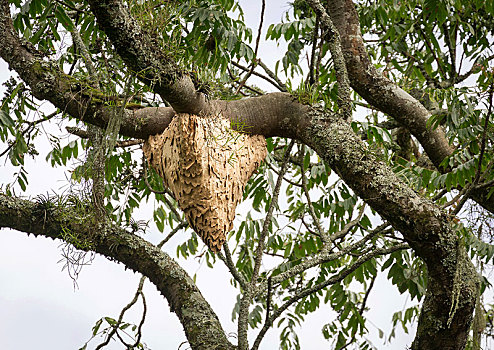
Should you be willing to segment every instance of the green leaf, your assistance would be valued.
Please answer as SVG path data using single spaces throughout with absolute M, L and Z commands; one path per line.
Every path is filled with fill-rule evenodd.
M 5 126 L 10 127 L 14 127 L 15 123 L 14 122 L 8 113 L 2 109 L 0 109 L 0 123 Z
M 109 325 L 114 326 L 117 324 L 117 321 L 114 319 L 110 317 L 104 317 L 104 318 Z
M 104 319 L 99 319 L 96 323 L 92 330 L 92 333 L 94 337 L 98 332 L 103 320 Z
M 71 32 L 74 28 L 74 25 L 72 21 L 65 11 L 62 6 L 58 6 L 55 10 L 55 16 L 58 20 L 64 27 L 66 29 Z

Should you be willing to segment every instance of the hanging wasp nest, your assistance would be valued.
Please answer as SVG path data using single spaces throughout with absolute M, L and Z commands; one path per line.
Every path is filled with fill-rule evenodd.
M 236 206 L 241 201 L 246 183 L 267 155 L 266 144 L 263 136 L 234 131 L 230 127 L 230 122 L 220 116 L 207 118 L 186 114 L 178 114 L 162 134 L 149 137 L 142 149 L 150 164 L 163 179 L 167 188 L 172 191 L 180 207 L 184 212 L 191 227 L 198 233 L 209 248 L 215 252 L 219 252 L 226 239 L 226 233 L 232 229 Z

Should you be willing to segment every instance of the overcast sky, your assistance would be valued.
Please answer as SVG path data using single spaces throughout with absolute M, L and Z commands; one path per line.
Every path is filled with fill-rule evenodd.
M 76 289 L 66 271 L 62 271 L 60 242 L 42 238 L 34 238 L 12 230 L 2 229 L 0 235 L 0 330 L 1 348 L 7 350 L 42 349 L 78 349 L 90 338 L 92 325 L 100 318 L 106 316 L 117 318 L 120 311 L 133 297 L 140 276 L 124 269 L 122 265 L 111 262 L 97 255 L 91 265 L 84 267 Z M 197 283 L 204 296 L 216 311 L 227 333 L 236 333 L 236 325 L 231 322 L 231 312 L 238 292 L 229 284 L 230 274 L 220 261 L 212 270 L 193 259 L 186 261 L 180 259 L 181 265 L 192 275 L 197 273 Z M 148 313 L 143 339 L 151 349 L 176 349 L 185 338 L 182 328 L 175 315 L 170 312 L 167 303 L 148 281 L 144 287 L 148 304 Z M 377 336 L 377 326 L 389 333 L 392 313 L 404 308 L 405 299 L 382 277 L 368 299 L 371 310 L 367 315 L 372 322 L 368 325 L 374 344 L 380 349 L 403 349 L 410 344 L 412 337 L 399 331 L 393 346 L 384 346 Z M 28 157 L 26 164 L 30 181 L 27 194 L 32 196 L 55 192 L 60 193 L 66 185 L 65 173 L 59 168 L 53 170 L 44 160 L 49 149 L 48 141 L 41 136 L 37 149 L 40 154 L 35 161 Z M 321 329 L 334 315 L 328 306 L 322 306 L 319 311 L 307 317 L 299 334 L 303 349 L 323 349 L 329 346 L 322 336 Z M 267 1 L 264 30 L 272 23 L 279 22 L 283 12 L 289 8 L 285 1 Z M 261 1 L 241 1 L 244 5 L 246 19 L 256 36 Z M 284 47 L 277 48 L 276 44 L 262 42 L 260 52 L 263 60 L 273 67 L 275 60 L 282 58 Z M 1 163 L 0 168 L 0 183 L 10 183 L 16 170 L 8 163 Z M 271 330 L 263 344 L 262 349 L 278 349 L 278 331 Z M 141 206 L 134 218 L 148 220 L 152 218 L 153 203 Z M 167 244 L 166 251 L 175 258 L 175 247 L 185 239 L 178 234 Z M 164 236 L 152 225 L 145 237 L 155 243 Z M 137 324 L 142 305 L 138 304 L 126 319 Z M 4 82 L 9 76 L 6 63 L 0 59 L 0 83 Z M 115 344 L 107 349 L 123 349 L 120 345 Z M 99 341 L 93 341 L 88 348 L 92 350 Z M 5 148 L 6 144 L 0 144 L 0 151 Z M 3 94 L 4 88 L 0 86 L 0 93 Z M 250 332 L 253 337 L 258 332 Z

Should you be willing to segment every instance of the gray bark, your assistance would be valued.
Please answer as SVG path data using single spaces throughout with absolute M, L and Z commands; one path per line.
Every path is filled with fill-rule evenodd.
M 253 133 L 294 138 L 313 148 L 361 198 L 402 233 L 409 244 L 428 266 L 429 284 L 413 349 L 462 349 L 466 342 L 477 295 L 478 281 L 475 271 L 452 227 L 450 217 L 435 204 L 417 194 L 396 177 L 392 171 L 354 134 L 348 123 L 328 112 L 304 105 L 288 94 L 278 93 L 237 101 L 207 101 L 202 94 L 196 92 L 189 78 L 177 68 L 169 57 L 162 54 L 129 16 L 120 1 L 89 1 L 101 27 L 107 34 L 126 63 L 134 70 L 145 72 L 142 79 L 171 104 L 173 108 L 144 108 L 125 112 L 121 128 L 122 134 L 142 138 L 163 131 L 176 112 L 203 113 L 220 113 L 225 117 L 244 121 Z M 167 299 L 182 324 L 193 349 L 227 349 L 231 347 L 216 316 L 188 276 L 171 258 L 140 238 L 113 227 L 106 227 L 94 235 L 93 250 L 117 260 L 149 277 Z M 100 93 L 58 70 L 56 66 L 42 60 L 24 43 L 19 39 L 12 27 L 7 0 L 0 0 L 0 34 L 4 41 L 0 49 L 0 54 L 31 88 L 36 98 L 48 100 L 74 117 L 99 126 L 106 126 L 110 112 L 102 101 Z M 372 103 L 400 120 L 420 141 L 433 161 L 438 165 L 450 152 L 440 131 L 425 130 L 426 110 L 414 99 L 377 75 L 370 69 L 363 82 L 355 78 L 362 66 L 355 64 L 357 71 L 352 71 L 352 57 L 358 57 L 364 63 L 367 56 L 355 32 L 359 32 L 352 1 L 333 1 L 331 16 L 340 33 L 350 78 L 354 88 Z M 61 225 L 65 225 L 82 237 L 89 235 L 87 227 L 56 213 L 45 221 L 36 203 L 0 195 L 0 226 L 54 238 L 60 238 Z

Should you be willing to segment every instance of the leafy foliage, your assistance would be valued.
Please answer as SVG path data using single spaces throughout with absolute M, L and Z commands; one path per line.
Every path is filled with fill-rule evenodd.
M 258 246 L 267 220 L 267 241 L 263 253 L 271 258 L 258 278 L 266 287 L 256 295 L 247 320 L 252 329 L 262 328 L 269 316 L 278 315 L 272 321 L 280 330 L 280 349 L 300 349 L 297 332 L 305 317 L 323 307 L 331 308 L 337 315 L 322 328 L 322 334 L 338 350 L 357 343 L 361 350 L 373 346 L 365 337 L 372 326 L 365 316 L 367 297 L 378 274 L 383 272 L 400 293 L 406 293 L 412 301 L 421 302 L 427 287 L 427 276 L 423 262 L 407 249 L 396 250 L 385 257 L 373 252 L 399 244 L 403 240 L 399 233 L 387 227 L 376 229 L 377 220 L 364 204 L 313 151 L 299 144 L 289 151 L 288 140 L 280 138 L 267 139 L 269 156 L 247 185 L 244 194 L 244 207 L 229 238 L 234 267 L 245 281 L 249 281 L 254 273 Z M 351 125 L 365 140 L 369 150 L 378 153 L 411 188 L 447 207 L 453 213 L 461 198 L 470 188 L 491 183 L 494 179 L 493 163 L 494 127 L 491 110 L 494 81 L 491 50 L 494 31 L 494 2 L 477 0 L 388 0 L 356 2 L 372 62 L 389 78 L 416 97 L 432 112 L 428 127 L 444 129 L 454 152 L 443 164 L 443 169 L 435 169 L 420 152 L 403 158 L 393 129 L 382 124 L 388 118 L 381 113 L 366 109 Z M 197 90 L 211 98 L 236 99 L 254 92 L 237 89 L 240 72 L 232 62 L 243 62 L 256 68 L 257 57 L 250 45 L 253 40 L 252 30 L 246 26 L 242 7 L 234 0 L 148 1 L 128 0 L 127 5 L 137 21 L 164 51 L 174 56 L 181 68 L 192 76 Z M 91 85 L 90 64 L 70 38 L 71 32 L 79 32 L 97 73 L 104 102 L 110 106 L 127 91 L 133 103 L 142 106 L 161 106 L 167 104 L 136 78 L 137 73 L 127 69 L 103 32 L 99 30 L 86 2 L 81 0 L 33 0 L 21 2 L 11 1 L 15 28 L 33 49 L 82 82 Z M 12 78 L 4 84 L 6 89 L 0 108 L 0 139 L 6 146 L 2 153 L 18 170 L 13 183 L 7 186 L 7 192 L 19 188 L 26 192 L 29 177 L 24 167 L 26 156 L 37 157 L 37 137 L 46 132 L 51 148 L 45 159 L 54 167 L 70 168 L 70 181 L 83 187 L 93 180 L 91 150 L 94 146 L 91 139 L 60 136 L 60 130 L 43 129 L 47 121 L 63 120 L 63 125 L 85 129 L 85 123 L 73 121 L 62 109 L 47 115 L 40 111 L 40 103 L 23 83 Z M 275 74 L 286 74 L 288 88 L 301 102 L 336 109 L 337 88 L 333 61 L 315 15 L 305 2 L 296 0 L 281 23 L 269 24 L 265 39 L 286 44 L 286 49 L 275 65 Z M 145 231 L 146 224 L 132 220 L 133 211 L 144 201 L 155 201 L 153 221 L 160 233 L 186 226 L 182 215 L 157 174 L 145 166 L 138 143 L 128 147 L 114 147 L 105 156 L 105 194 L 108 219 L 127 226 L 135 233 Z M 472 258 L 489 264 L 494 256 L 492 237 L 484 240 L 474 235 L 470 224 L 453 222 Z M 205 249 L 192 230 L 188 230 L 176 248 L 177 257 L 198 257 L 212 268 L 219 258 Z M 417 305 L 393 314 L 391 338 L 399 324 L 407 331 L 417 316 Z M 107 317 L 99 320 L 93 330 L 93 336 L 115 327 L 115 320 Z M 286 164 L 281 201 L 274 198 L 277 179 Z M 356 96 L 354 110 L 361 112 L 367 106 Z M 322 254 L 325 258 L 310 268 L 305 265 Z M 240 309 L 240 297 L 231 315 L 235 320 Z M 241 282 L 232 278 L 232 284 L 242 292 Z M 128 323 L 121 323 L 119 329 L 136 329 Z M 49 210 L 49 201 L 40 201 L 40 207 Z M 274 215 L 265 216 L 273 205 Z M 484 278 L 484 289 L 491 285 Z M 323 248 L 329 239 L 330 250 Z M 130 141 L 121 136 L 117 142 Z M 99 331 L 106 321 L 109 327 Z

